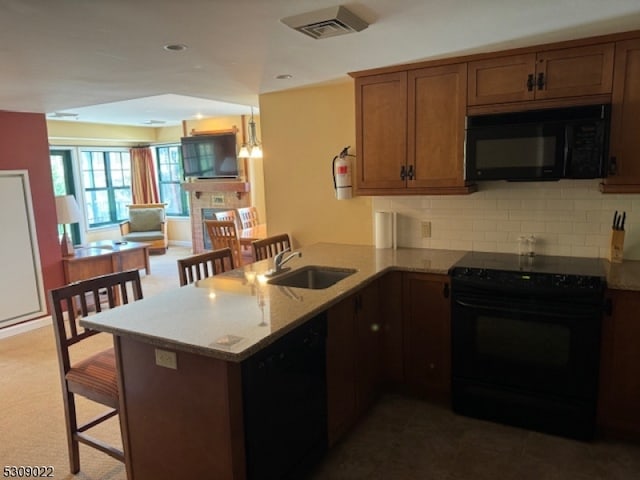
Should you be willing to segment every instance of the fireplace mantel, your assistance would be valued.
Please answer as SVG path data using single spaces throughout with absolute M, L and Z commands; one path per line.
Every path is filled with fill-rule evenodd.
M 198 199 L 203 192 L 207 193 L 218 192 L 235 192 L 239 200 L 242 194 L 250 191 L 250 183 L 246 182 L 238 181 L 201 180 L 200 180 L 198 181 L 182 183 L 181 186 L 185 191 L 192 192 Z

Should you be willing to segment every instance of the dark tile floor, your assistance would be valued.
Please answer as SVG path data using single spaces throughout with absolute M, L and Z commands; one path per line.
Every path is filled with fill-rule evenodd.
M 640 445 L 610 440 L 586 443 L 456 415 L 446 407 L 403 396 L 390 394 L 382 397 L 367 416 L 337 445 L 331 450 L 321 465 L 308 477 L 313 480 L 383 480 L 419 479 L 424 480 L 552 480 L 567 479 L 576 480 L 599 479 L 605 480 L 640 479 Z

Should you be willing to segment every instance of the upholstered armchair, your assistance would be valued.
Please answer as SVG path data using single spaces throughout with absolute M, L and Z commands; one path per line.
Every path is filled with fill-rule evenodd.
M 129 211 L 129 220 L 120 224 L 120 229 L 123 241 L 144 242 L 150 244 L 150 252 L 159 253 L 165 253 L 168 246 L 168 239 L 165 212 L 165 204 L 161 203 L 151 203 L 147 204 L 136 204 L 128 205 Z

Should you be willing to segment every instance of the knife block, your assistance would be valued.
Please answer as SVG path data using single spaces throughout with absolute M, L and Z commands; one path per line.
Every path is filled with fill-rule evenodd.
M 625 230 L 612 230 L 611 235 L 610 249 L 609 260 L 612 263 L 622 263 L 623 259 L 624 243 Z

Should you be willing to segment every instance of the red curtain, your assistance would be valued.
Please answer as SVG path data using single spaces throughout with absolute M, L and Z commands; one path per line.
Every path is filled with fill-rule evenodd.
M 131 159 L 132 204 L 159 203 L 159 198 L 157 186 L 155 178 L 155 168 L 150 147 L 138 147 L 130 149 Z

